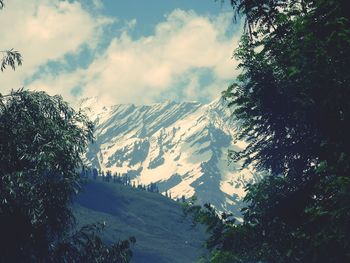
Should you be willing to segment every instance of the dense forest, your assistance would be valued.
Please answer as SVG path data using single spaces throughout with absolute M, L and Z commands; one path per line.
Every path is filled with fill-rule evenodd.
M 130 173 L 116 173 L 118 172 L 113 173 L 109 170 L 105 171 L 101 170 L 99 170 L 96 168 L 87 167 L 83 167 L 80 173 L 80 176 L 82 180 L 87 180 L 91 179 L 96 180 L 100 177 L 102 181 L 116 183 L 134 188 L 140 189 L 146 191 L 153 193 L 157 193 L 160 194 L 160 192 L 159 188 L 157 184 L 152 182 L 148 185 L 135 183 L 135 180 L 132 180 L 130 175 L 128 174 Z M 171 192 L 166 189 L 164 192 L 165 196 L 170 198 L 171 200 Z M 183 195 L 181 198 L 182 203 L 183 202 L 185 202 L 185 198 Z M 177 199 L 179 203 L 180 199 Z
M 237 139 L 246 141 L 248 145 L 244 151 L 230 153 L 231 160 L 244 160 L 244 165 L 268 173 L 260 182 L 247 186 L 246 205 L 242 212 L 244 217 L 243 223 L 238 223 L 228 214 L 219 215 L 210 204 L 200 207 L 193 201 L 188 201 L 184 206 L 185 213 L 193 217 L 194 222 L 206 224 L 210 236 L 205 245 L 210 250 L 199 262 L 226 263 L 243 262 L 289 263 L 350 263 L 350 108 L 350 22 L 349 3 L 345 0 L 230 0 L 236 19 L 243 19 L 246 27 L 234 56 L 239 60 L 241 73 L 235 81 L 222 95 L 233 109 L 233 116 L 237 121 Z M 132 256 L 132 246 L 136 238 L 105 244 L 99 234 L 105 226 L 99 222 L 77 229 L 71 206 L 73 198 L 81 191 L 83 183 L 81 173 L 84 164 L 82 157 L 88 145 L 93 139 L 93 125 L 82 112 L 76 111 L 59 96 L 50 96 L 43 92 L 20 89 L 4 95 L 0 93 L 0 262 L 129 262 Z M 20 53 L 12 49 L 2 51 L 1 72 L 8 67 L 14 69 L 22 64 L 22 57 Z M 107 173 L 103 179 L 123 182 L 123 178 Z M 156 185 L 151 184 L 151 191 L 158 192 Z M 4 1 L 0 1 L 0 8 L 4 8 Z

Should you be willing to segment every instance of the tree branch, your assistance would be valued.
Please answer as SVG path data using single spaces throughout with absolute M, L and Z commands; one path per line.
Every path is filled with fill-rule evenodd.
M 3 71 L 5 70 L 7 66 L 10 66 L 14 71 L 16 67 L 16 64 L 21 67 L 23 59 L 21 54 L 17 51 L 12 49 L 9 50 L 4 50 L 0 51 L 3 55 L 3 56 L 0 63 L 0 70 Z

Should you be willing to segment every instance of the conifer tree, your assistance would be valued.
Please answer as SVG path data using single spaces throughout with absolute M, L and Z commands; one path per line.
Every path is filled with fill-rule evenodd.
M 93 168 L 92 173 L 93 179 L 96 180 L 98 176 L 98 170 L 95 168 Z
M 108 170 L 106 174 L 106 179 L 105 177 L 106 182 L 110 182 L 111 178 L 112 178 L 112 174 L 110 170 Z
M 101 171 L 101 176 L 103 182 L 104 180 L 105 182 L 106 178 L 104 171 Z

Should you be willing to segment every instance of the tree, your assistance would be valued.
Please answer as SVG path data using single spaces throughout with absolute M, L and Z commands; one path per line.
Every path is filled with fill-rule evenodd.
M 83 114 L 77 113 L 72 109 L 58 96 L 51 97 L 42 92 L 32 92 L 21 90 L 17 92 L 12 92 L 7 96 L 0 96 L 0 154 L 1 172 L 0 191 L 1 213 L 0 217 L 1 237 L 4 251 L 1 256 L 10 258 L 16 255 L 24 258 L 31 254 L 39 258 L 44 258 L 50 253 L 50 245 L 74 221 L 69 206 L 72 196 L 80 190 L 78 169 L 82 164 L 81 155 L 84 151 L 88 142 L 92 137 L 92 125 Z
M 109 245 L 104 244 L 97 233 L 105 226 L 96 224 L 85 226 L 76 232 L 71 206 L 72 199 L 79 191 L 81 187 L 81 180 L 79 170 L 83 170 L 85 176 L 87 172 L 84 167 L 81 157 L 92 138 L 93 126 L 84 114 L 75 111 L 59 96 L 50 96 L 43 92 L 30 92 L 22 89 L 6 95 L 0 94 L 0 240 L 1 247 L 0 262 L 6 262 L 109 262 L 120 263 L 129 262 L 132 254 L 129 246 L 135 242 L 135 237 Z M 20 53 L 12 49 L 5 51 L 0 51 L 3 55 L 0 68 L 2 72 L 8 66 L 15 70 L 16 65 L 22 65 L 22 57 Z M 0 0 L 0 9 L 4 8 L 4 1 Z
M 106 175 L 105 179 L 107 182 L 111 182 L 110 181 L 112 177 L 112 172 L 109 170 L 108 169 Z
M 16 67 L 16 63 L 19 66 L 23 65 L 22 64 L 22 57 L 20 53 L 12 48 L 13 49 L 5 50 L 1 50 L 0 52 L 2 55 L 2 57 L 0 63 L 0 70 L 3 71 L 5 70 L 7 66 L 10 66 L 14 71 Z M 0 0 L 0 10 L 3 9 L 4 5 L 4 1 Z
M 0 66 L 0 70 L 3 71 L 5 70 L 7 66 L 10 66 L 14 71 L 17 63 L 18 66 L 22 65 L 22 58 L 21 54 L 17 51 L 13 49 L 8 49 L 10 50 L 1 50 L 0 52 L 3 56 L 1 59 Z
M 218 241 L 219 251 L 213 251 L 214 255 L 231 256 L 229 262 L 350 262 L 350 236 L 350 176 L 350 71 L 350 20 L 347 1 L 341 0 L 260 0 L 230 0 L 237 15 L 244 14 L 246 31 L 234 56 L 241 61 L 239 67 L 242 71 L 237 80 L 224 94 L 234 108 L 234 115 L 240 125 L 237 130 L 238 138 L 247 141 L 248 147 L 243 151 L 230 153 L 235 160 L 245 160 L 245 165 L 252 165 L 258 170 L 268 171 L 270 175 L 257 184 L 248 186 L 246 199 L 247 207 L 244 211 L 244 224 L 223 230 L 224 240 Z
M 78 232 L 80 237 L 90 240 L 89 246 L 94 245 L 94 250 L 86 251 L 79 240 L 70 234 L 75 226 L 70 204 L 74 195 L 78 193 L 81 188 L 81 180 L 79 171 L 83 164 L 81 157 L 92 137 L 92 123 L 82 114 L 73 110 L 58 96 L 50 96 L 43 92 L 33 92 L 21 90 L 0 97 L 0 229 L 1 233 L 0 240 L 1 245 L 0 262 L 65 262 L 58 259 L 58 251 L 63 245 L 68 243 L 75 248 L 79 247 L 82 255 L 89 256 L 93 254 L 102 255 L 108 248 L 94 232 L 85 228 Z M 130 248 L 118 242 L 109 248 L 116 253 L 116 247 L 120 248 L 119 252 L 130 255 Z M 69 256 L 69 250 L 63 254 L 59 254 L 65 258 Z M 127 259 L 123 261 L 95 261 L 98 262 L 126 262 Z M 87 262 L 77 260 L 68 262 Z
M 130 249 L 130 245 L 135 243 L 136 239 L 132 237 L 128 240 L 117 242 L 109 246 L 103 243 L 99 235 L 106 225 L 102 224 L 94 224 L 82 227 L 81 229 L 68 236 L 68 238 L 62 240 L 58 245 L 53 256 L 55 262 L 93 262 L 122 263 L 129 262 L 132 256 L 132 253 Z
M 98 170 L 95 168 L 93 168 L 92 173 L 93 179 L 96 180 L 98 176 Z
M 103 181 L 105 181 L 106 177 L 104 171 L 101 171 L 102 182 Z

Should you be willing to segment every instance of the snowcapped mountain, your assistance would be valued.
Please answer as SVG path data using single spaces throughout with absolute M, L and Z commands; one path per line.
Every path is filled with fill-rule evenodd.
M 218 210 L 233 212 L 238 218 L 246 184 L 257 180 L 259 176 L 247 169 L 241 170 L 241 163 L 233 163 L 229 165 L 227 153 L 229 148 L 238 150 L 245 146 L 243 142 L 234 143 L 234 124 L 230 117 L 230 111 L 222 100 L 218 99 L 209 104 L 202 104 L 195 102 L 186 102 L 180 103 L 168 101 L 163 103 L 141 106 L 136 106 L 132 104 L 122 104 L 109 107 L 103 107 L 97 98 L 90 98 L 82 101 L 80 106 L 95 123 L 96 127 L 95 135 L 96 141 L 89 148 L 85 158 L 91 165 L 102 170 L 128 174 L 136 184 L 145 184 L 156 183 L 162 192 L 168 191 L 174 199 L 184 196 L 188 198 L 195 195 L 202 204 L 208 202 L 215 206 Z

